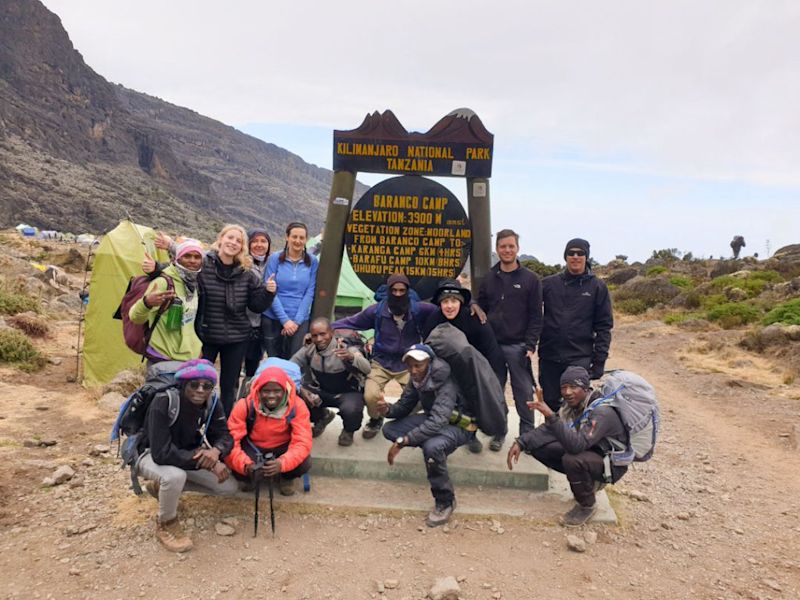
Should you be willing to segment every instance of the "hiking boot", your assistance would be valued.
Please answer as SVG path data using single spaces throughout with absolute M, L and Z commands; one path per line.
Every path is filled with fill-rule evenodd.
M 452 503 L 448 505 L 442 505 L 437 502 L 433 510 L 428 515 L 425 522 L 428 527 L 435 527 L 443 525 L 449 522 L 455 507 L 455 498 Z
M 590 507 L 585 507 L 576 503 L 575 506 L 561 517 L 560 521 L 563 526 L 571 528 L 575 527 L 579 527 L 587 523 L 595 514 L 597 510 L 597 505 L 596 503 Z
M 191 539 L 186 535 L 177 517 L 163 523 L 157 523 L 156 536 L 159 541 L 168 551 L 180 553 L 190 551 L 193 546 Z
M 335 413 L 329 409 L 326 409 L 326 411 L 322 417 L 312 425 L 312 437 L 316 438 L 320 436 L 335 417 Z
M 354 440 L 354 432 L 347 431 L 342 429 L 338 438 L 338 445 L 346 447 L 352 445 Z
M 368 422 L 365 426 L 363 430 L 362 435 L 364 439 L 371 439 L 377 436 L 381 429 L 383 424 L 383 417 L 377 418 L 370 418 Z
M 476 437 L 475 437 L 469 441 L 467 445 L 468 449 L 471 453 L 477 454 L 481 452 L 483 448 L 482 442 Z
M 145 490 L 154 498 L 158 500 L 160 488 L 160 484 L 158 480 L 147 480 L 145 483 Z
M 505 441 L 505 437 L 493 437 L 489 444 L 489 449 L 494 452 L 499 452 L 503 446 Z
M 293 496 L 295 493 L 295 479 L 286 479 L 279 476 L 278 485 L 280 495 L 285 496 Z
M 594 492 L 596 493 L 600 491 L 606 487 L 606 483 L 604 482 L 599 482 L 595 481 L 594 484 Z

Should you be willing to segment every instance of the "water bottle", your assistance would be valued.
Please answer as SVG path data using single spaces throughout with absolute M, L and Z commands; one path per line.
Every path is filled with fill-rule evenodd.
M 183 316 L 183 303 L 181 299 L 177 297 L 175 297 L 166 313 L 165 320 L 165 326 L 167 330 L 175 331 L 181 329 Z
M 466 430 L 472 425 L 473 421 L 472 417 L 464 414 L 457 410 L 453 410 L 450 417 L 449 422 L 451 424 Z

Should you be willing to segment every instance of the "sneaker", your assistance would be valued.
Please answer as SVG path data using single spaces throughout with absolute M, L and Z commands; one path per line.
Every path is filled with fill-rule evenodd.
M 159 481 L 155 480 L 149 480 L 145 482 L 145 490 L 154 498 L 158 500 L 159 497 L 160 485 Z
M 352 445 L 354 440 L 354 433 L 348 431 L 342 430 L 338 438 L 338 445 L 346 447 Z
M 587 523 L 595 514 L 597 510 L 597 505 L 596 503 L 590 507 L 584 507 L 576 503 L 575 506 L 561 517 L 560 521 L 563 526 L 571 528 L 575 527 L 579 527 Z
M 505 441 L 505 437 L 493 437 L 489 444 L 489 449 L 494 452 L 499 452 L 503 446 Z
M 443 525 L 449 522 L 455 507 L 455 498 L 452 503 L 448 505 L 441 505 L 437 502 L 434 507 L 434 508 L 428 515 L 425 522 L 428 527 L 435 527 Z
M 177 517 L 169 521 L 162 523 L 157 523 L 156 536 L 159 541 L 168 551 L 180 553 L 190 551 L 193 546 L 191 539 L 185 533 Z
M 364 439 L 371 439 L 377 436 L 381 429 L 383 424 L 383 417 L 377 418 L 370 418 L 368 422 L 365 426 L 363 430 L 362 435 Z
M 283 496 L 293 496 L 295 493 L 295 479 L 286 479 L 282 477 L 279 477 L 278 485 L 279 493 Z
M 477 454 L 481 452 L 483 448 L 482 442 L 475 436 L 467 445 L 468 449 L 471 453 Z
M 316 438 L 320 436 L 335 417 L 335 413 L 329 409 L 326 409 L 326 411 L 322 417 L 322 418 L 315 422 L 312 427 L 312 437 Z

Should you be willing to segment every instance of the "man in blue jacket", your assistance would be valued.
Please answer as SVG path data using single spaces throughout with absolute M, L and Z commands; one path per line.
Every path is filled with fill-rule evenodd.
M 557 411 L 561 403 L 560 382 L 561 375 L 570 364 L 585 367 L 591 379 L 599 379 L 603 374 L 610 346 L 613 317 L 610 295 L 604 282 L 594 276 L 588 264 L 590 247 L 589 242 L 576 237 L 567 243 L 564 253 L 566 268 L 560 273 L 546 277 L 543 281 L 544 318 L 539 348 L 539 381 L 544 394 L 544 400 L 553 411 Z
M 505 389 L 506 377 L 510 374 L 512 391 L 520 422 L 519 429 L 521 434 L 533 429 L 533 417 L 527 403 L 532 401 L 535 384 L 531 364 L 531 360 L 536 350 L 542 323 L 542 296 L 540 280 L 536 274 L 521 266 L 517 257 L 519 250 L 517 232 L 505 228 L 496 234 L 496 251 L 500 260 L 485 277 L 479 290 L 478 303 L 486 313 L 504 357 L 506 369 L 500 382 Z M 495 437 L 489 444 L 491 450 L 500 451 L 505 438 Z
M 355 315 L 337 321 L 332 324 L 333 329 L 375 330 L 371 368 L 365 382 L 364 397 L 369 417 L 368 423 L 364 426 L 362 434 L 365 439 L 372 439 L 380 432 L 383 422 L 383 417 L 376 409 L 377 401 L 381 399 L 386 385 L 393 380 L 404 386 L 408 383 L 409 375 L 402 358 L 407 348 L 422 341 L 422 329 L 424 324 L 432 314 L 438 310 L 438 306 L 425 302 L 411 300 L 409 279 L 403 274 L 398 273 L 390 276 L 387 280 L 388 294 L 386 300 L 370 306 Z

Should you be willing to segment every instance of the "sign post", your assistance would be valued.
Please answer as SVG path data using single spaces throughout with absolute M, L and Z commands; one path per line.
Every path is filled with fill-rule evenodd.
M 440 279 L 457 277 L 471 253 L 472 286 L 476 288 L 490 267 L 491 239 L 489 192 L 494 136 L 486 130 L 477 115 L 469 109 L 458 109 L 445 116 L 426 133 L 408 132 L 391 111 L 369 114 L 356 130 L 334 132 L 333 181 L 323 239 L 313 316 L 332 317 L 340 272 L 343 248 L 346 243 L 354 271 L 372 290 L 382 283 L 390 273 L 399 272 L 406 274 L 422 298 L 431 297 Z M 351 210 L 355 181 L 358 171 L 402 175 L 384 181 L 370 189 Z M 467 177 L 469 219 L 455 196 L 440 184 L 423 176 Z

